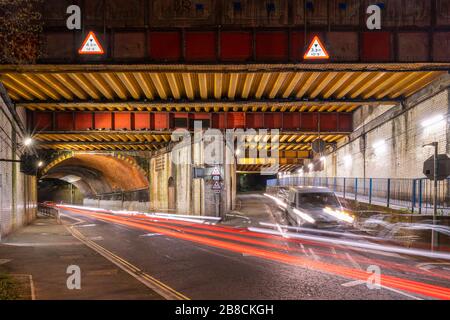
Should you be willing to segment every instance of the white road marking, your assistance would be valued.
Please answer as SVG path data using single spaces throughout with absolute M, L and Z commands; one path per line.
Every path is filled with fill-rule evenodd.
M 13 261 L 10 259 L 0 259 L 0 265 L 2 265 L 11 262 L 9 261 Z
M 427 272 L 431 272 L 430 270 L 440 266 L 447 266 L 450 264 L 448 263 L 419 263 L 421 264 L 417 264 L 416 267 L 422 270 Z M 448 269 L 448 268 L 443 267 L 443 269 L 449 270 Z
M 360 270 L 362 270 L 361 266 L 353 259 L 349 253 L 345 253 L 346 256 L 351 263 L 354 267 Z
M 416 300 L 423 300 L 423 299 L 395 289 L 381 285 L 381 288 L 407 297 Z M 348 283 L 341 284 L 341 286 L 346 287 L 353 287 L 361 285 L 365 285 L 367 282 L 363 280 L 355 280 L 357 281 L 346 282 Z
M 308 256 L 308 255 L 303 244 L 300 244 L 302 250 L 305 255 Z
M 36 300 L 36 296 L 34 282 L 32 276 L 33 275 L 27 274 L 10 274 L 14 277 L 21 277 L 28 278 L 29 280 L 30 286 L 30 290 L 31 300 Z
M 313 249 L 310 248 L 309 251 L 311 254 L 314 260 L 318 261 L 319 260 L 320 260 L 318 256 L 317 256 L 313 250 Z
M 355 280 L 357 281 L 346 282 L 348 283 L 341 284 L 341 286 L 346 287 L 352 287 L 364 284 L 367 282 L 363 280 Z
M 161 236 L 161 234 L 157 233 L 150 233 L 146 234 L 140 235 L 140 237 L 150 237 Z
M 16 247 L 42 247 L 61 246 L 76 246 L 83 245 L 82 243 L 78 242 L 58 242 L 38 243 L 32 242 L 34 243 L 3 243 L 4 245 Z
M 90 227 L 94 227 L 97 225 L 95 224 L 88 224 L 84 225 L 80 225 L 76 226 L 79 228 Z
M 89 240 L 96 241 L 101 241 L 105 239 L 101 236 L 91 236 L 93 237 L 88 237 Z

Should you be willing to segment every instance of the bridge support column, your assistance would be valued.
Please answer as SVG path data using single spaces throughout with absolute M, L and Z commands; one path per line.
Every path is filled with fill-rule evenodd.
M 226 151 L 226 144 L 221 141 L 206 142 L 202 140 L 194 143 L 181 142 L 173 147 L 172 151 L 156 156 L 150 160 L 150 197 L 152 210 L 188 215 L 204 215 L 225 217 L 226 213 L 234 208 L 236 192 L 236 167 L 234 158 L 230 158 Z M 216 186 L 218 182 L 220 189 Z

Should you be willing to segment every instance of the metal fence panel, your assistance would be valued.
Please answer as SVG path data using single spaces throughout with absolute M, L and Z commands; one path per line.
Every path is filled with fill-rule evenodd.
M 370 178 L 352 178 L 330 177 L 311 177 L 289 176 L 267 181 L 269 187 L 282 186 L 286 187 L 293 186 L 305 186 L 326 187 L 335 192 L 341 197 L 366 203 L 400 209 L 406 209 L 416 213 L 429 214 L 433 212 L 433 181 L 426 179 L 392 179 Z M 438 182 L 438 205 L 439 213 L 446 215 L 450 213 L 450 179 Z

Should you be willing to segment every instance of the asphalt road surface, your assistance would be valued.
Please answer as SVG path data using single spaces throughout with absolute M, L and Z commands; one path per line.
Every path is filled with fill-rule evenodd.
M 396 300 L 413 299 L 450 299 L 450 265 L 448 260 L 402 254 L 335 244 L 332 237 L 329 242 L 297 239 L 252 231 L 247 228 L 260 222 L 279 223 L 282 216 L 273 201 L 260 195 L 249 195 L 243 197 L 245 203 L 234 217 L 236 223 L 229 225 L 176 220 L 159 217 L 106 212 L 61 206 L 60 211 L 73 234 L 113 262 L 123 267 L 138 280 L 144 283 L 167 299 L 236 299 L 240 300 L 279 299 L 297 300 L 302 299 L 392 299 Z M 380 273 L 381 286 L 377 286 L 377 269 Z

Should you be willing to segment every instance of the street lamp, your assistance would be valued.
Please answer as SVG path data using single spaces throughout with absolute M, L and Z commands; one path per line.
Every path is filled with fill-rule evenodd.
M 24 146 L 28 147 L 32 145 L 33 143 L 33 139 L 29 137 L 26 137 L 23 142 Z
M 39 161 L 37 165 L 38 168 L 40 168 L 44 165 L 43 161 Z

